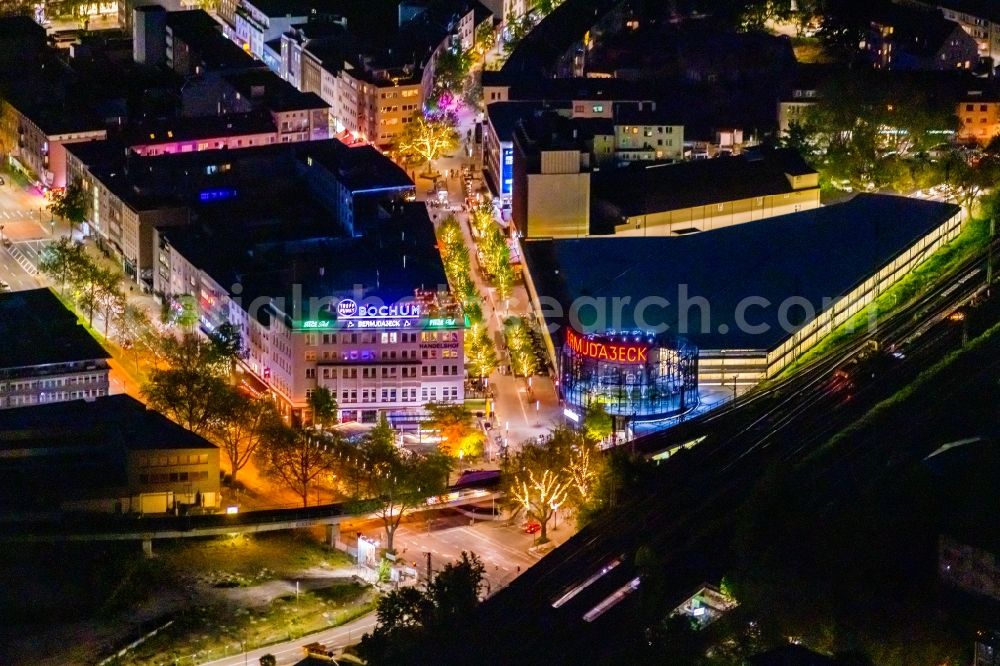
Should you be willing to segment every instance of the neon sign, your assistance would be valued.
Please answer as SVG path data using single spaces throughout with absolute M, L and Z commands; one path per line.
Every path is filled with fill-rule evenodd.
M 324 329 L 332 327 L 334 323 L 333 321 L 325 320 L 307 320 L 302 322 L 302 329 Z
M 419 303 L 404 302 L 392 305 L 360 304 L 351 299 L 341 299 L 337 305 L 337 314 L 339 318 L 349 319 L 354 318 L 365 318 L 369 319 L 382 318 L 419 318 L 421 314 Z
M 624 363 L 645 363 L 648 359 L 649 346 L 634 344 L 619 344 L 586 339 L 571 329 L 567 328 L 566 337 L 566 343 L 569 348 L 578 355 L 601 360 Z

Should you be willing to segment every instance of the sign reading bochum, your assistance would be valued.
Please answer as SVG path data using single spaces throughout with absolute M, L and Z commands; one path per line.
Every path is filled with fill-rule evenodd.
M 357 318 L 377 319 L 382 318 L 402 319 L 419 318 L 421 315 L 419 303 L 405 302 L 390 305 L 380 304 L 359 304 L 351 299 L 341 299 L 337 305 L 337 312 L 338 318 L 350 319 Z
M 566 343 L 569 348 L 578 355 L 596 359 L 622 363 L 644 363 L 648 361 L 649 346 L 639 344 L 621 344 L 594 340 L 585 338 L 571 329 L 567 328 L 566 333 Z

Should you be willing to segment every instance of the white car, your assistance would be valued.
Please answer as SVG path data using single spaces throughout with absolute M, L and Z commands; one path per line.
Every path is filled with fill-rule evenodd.
M 8 292 L 12 290 L 10 284 L 5 281 L 1 280 L 0 281 L 0 293 L 4 292 Z

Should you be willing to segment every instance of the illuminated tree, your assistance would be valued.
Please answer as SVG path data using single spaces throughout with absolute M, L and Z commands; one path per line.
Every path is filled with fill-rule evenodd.
M 595 402 L 586 408 L 583 420 L 583 430 L 588 439 L 594 442 L 598 442 L 602 441 L 612 434 L 613 428 L 612 418 L 608 413 L 603 403 Z
M 440 449 L 445 453 L 454 457 L 473 457 L 481 455 L 485 436 L 473 423 L 473 415 L 463 404 L 455 403 L 431 403 L 425 406 L 429 417 L 423 424 L 426 429 L 436 431 L 441 438 Z
M 447 479 L 451 466 L 450 458 L 436 451 L 423 455 L 411 453 L 395 446 L 395 434 L 383 416 L 378 425 L 366 435 L 356 454 L 347 456 L 346 463 L 354 467 L 347 472 L 355 481 L 355 493 L 354 502 L 358 511 L 374 513 L 382 520 L 386 535 L 386 549 L 393 551 L 393 538 L 404 513 L 419 506 L 423 506 L 427 497 L 441 494 L 447 488 Z
M 213 425 L 211 433 L 214 439 L 230 461 L 230 474 L 232 481 L 236 481 L 237 473 L 248 464 L 266 437 L 279 422 L 279 418 L 272 402 L 265 398 L 251 398 L 235 389 L 230 389 L 223 402 L 220 417 Z
M 487 20 L 479 25 L 476 29 L 474 35 L 474 50 L 481 56 L 496 46 L 496 32 L 492 20 Z
M 279 422 L 267 429 L 260 441 L 254 457 L 261 472 L 267 477 L 279 482 L 299 496 L 302 500 L 303 506 L 308 506 L 308 494 L 312 483 L 319 477 L 332 469 L 337 461 L 336 452 L 336 442 L 328 438 L 320 439 L 300 430 L 291 428 Z
M 496 368 L 498 364 L 496 349 L 485 326 L 481 324 L 469 330 L 467 337 L 468 342 L 466 352 L 466 359 L 471 375 L 479 378 L 488 377 Z
M 535 374 L 538 364 L 533 341 L 527 325 L 521 318 L 511 317 L 505 321 L 505 330 L 507 345 L 510 354 L 512 369 L 515 375 L 526 377 Z
M 576 508 L 584 507 L 592 500 L 596 486 L 604 466 L 604 461 L 599 451 L 594 443 L 583 437 L 577 437 L 570 446 L 566 456 L 567 460 L 564 470 L 571 480 L 572 490 L 570 500 Z
M 525 442 L 518 453 L 507 457 L 501 468 L 501 476 L 507 499 L 528 516 L 537 520 L 541 526 L 539 543 L 547 542 L 547 526 L 554 513 L 567 501 L 573 482 L 572 477 L 566 472 L 564 459 L 553 447 Z
M 438 112 L 421 114 L 413 117 L 404 129 L 399 138 L 397 147 L 400 154 L 404 159 L 416 163 L 427 162 L 427 176 L 433 175 L 433 162 L 443 155 L 455 151 L 459 144 L 459 135 L 457 129 L 457 120 L 453 114 Z

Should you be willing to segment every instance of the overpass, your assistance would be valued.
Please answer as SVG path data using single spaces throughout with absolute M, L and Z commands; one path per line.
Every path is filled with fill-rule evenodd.
M 341 522 L 351 519 L 379 517 L 373 513 L 351 512 L 348 501 L 309 507 L 260 510 L 241 513 L 176 516 L 127 516 L 107 514 L 56 514 L 24 521 L 11 521 L 0 523 L 0 543 L 31 542 L 141 541 L 146 556 L 152 555 L 152 540 L 229 535 L 306 528 L 318 525 L 326 525 L 326 543 L 335 548 Z M 409 511 L 442 509 L 499 498 L 502 494 L 491 487 L 464 487 L 459 489 L 452 488 L 447 494 L 427 498 L 424 504 Z

